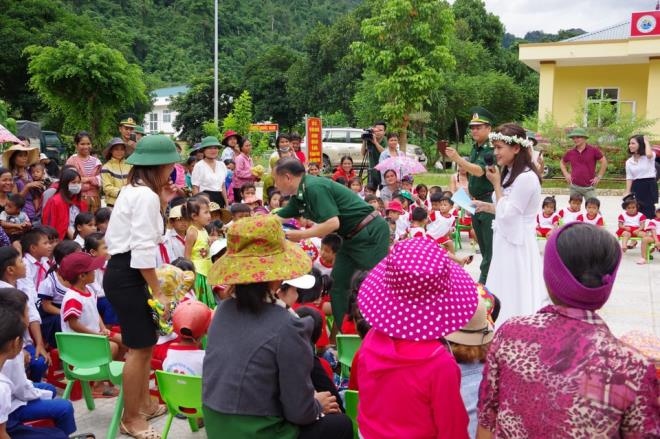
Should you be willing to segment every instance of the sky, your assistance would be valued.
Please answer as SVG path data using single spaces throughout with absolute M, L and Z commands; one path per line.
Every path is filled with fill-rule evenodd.
M 541 30 L 547 33 L 556 33 L 561 29 L 581 28 L 588 32 L 598 30 L 624 21 L 630 18 L 632 12 L 655 10 L 656 0 L 485 0 L 486 9 L 498 16 L 506 28 L 506 31 L 522 38 L 526 32 L 534 30 Z

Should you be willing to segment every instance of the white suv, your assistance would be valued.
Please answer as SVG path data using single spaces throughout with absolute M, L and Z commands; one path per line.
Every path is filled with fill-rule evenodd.
M 353 159 L 354 167 L 356 168 L 360 167 L 364 159 L 361 152 L 362 141 L 361 138 L 363 130 L 358 128 L 333 128 L 322 128 L 323 138 L 322 142 L 323 164 L 323 173 L 331 173 L 336 167 L 340 165 L 340 161 L 343 156 L 349 156 Z M 406 156 L 417 159 L 421 164 L 426 165 L 427 158 L 420 147 L 409 143 L 406 150 Z M 301 148 L 308 157 L 306 142 L 303 141 Z

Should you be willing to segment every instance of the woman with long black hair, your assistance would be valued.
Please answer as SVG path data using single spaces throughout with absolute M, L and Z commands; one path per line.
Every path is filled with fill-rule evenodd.
M 636 135 L 629 138 L 628 149 L 630 157 L 625 163 L 626 173 L 626 194 L 633 193 L 640 206 L 639 210 L 649 219 L 655 218 L 655 204 L 658 200 L 658 188 L 654 154 L 648 139 L 640 135 Z

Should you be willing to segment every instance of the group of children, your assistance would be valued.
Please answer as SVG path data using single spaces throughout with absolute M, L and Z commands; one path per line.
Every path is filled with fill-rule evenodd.
M 647 264 L 647 254 L 655 250 L 660 250 L 660 239 L 658 233 L 660 229 L 660 207 L 655 211 L 655 218 L 648 218 L 639 211 L 639 204 L 635 197 L 630 195 L 625 197 L 622 203 L 622 212 L 618 215 L 616 236 L 620 239 L 623 252 L 635 248 L 638 242 L 641 241 L 641 258 L 636 262 L 639 264 Z M 546 239 L 557 229 L 562 225 L 577 221 L 591 224 L 600 227 L 605 227 L 605 222 L 600 209 L 600 201 L 596 198 L 587 198 L 582 209 L 583 197 L 579 194 L 571 194 L 569 198 L 569 205 L 558 212 L 555 197 L 547 197 L 543 200 L 541 213 L 537 214 L 537 236 Z

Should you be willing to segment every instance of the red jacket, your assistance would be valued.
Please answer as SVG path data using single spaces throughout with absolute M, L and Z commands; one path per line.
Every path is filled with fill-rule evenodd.
M 53 197 L 51 197 L 43 208 L 42 219 L 42 223 L 56 229 L 61 240 L 65 239 L 70 222 L 69 211 L 70 204 L 63 199 L 60 193 L 56 193 Z M 87 204 L 78 197 L 73 198 L 73 204 L 79 208 L 81 212 L 86 212 L 88 208 Z
M 340 165 L 333 174 L 332 176 L 332 180 L 337 181 L 338 178 L 342 178 L 342 177 L 346 179 L 346 185 L 347 183 L 347 186 L 351 179 L 357 177 L 356 171 L 353 168 L 348 175 Z

